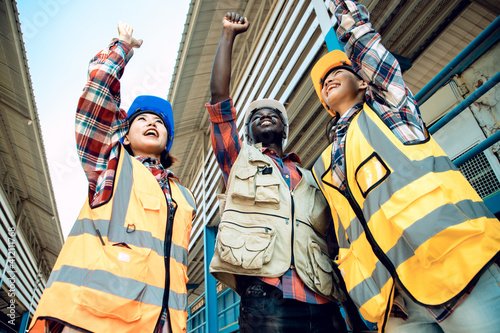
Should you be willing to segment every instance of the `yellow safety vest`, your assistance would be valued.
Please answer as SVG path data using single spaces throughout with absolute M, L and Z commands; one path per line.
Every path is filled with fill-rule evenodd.
M 193 196 L 187 189 L 172 181 L 170 185 L 174 204 L 170 208 L 160 186 L 149 170 L 125 151 L 122 146 L 112 196 L 109 201 L 97 207 L 91 208 L 87 200 L 62 249 L 51 274 L 30 326 L 30 332 L 44 332 L 45 320 L 54 320 L 69 326 L 93 332 L 153 332 L 159 320 L 163 308 L 168 308 L 169 324 L 172 332 L 182 332 L 186 331 L 187 311 L 187 270 L 188 244 L 192 226 L 191 222 L 196 212 Z
M 398 281 L 403 290 L 418 303 L 424 305 L 441 305 L 464 294 L 500 252 L 500 224 L 471 186 L 450 160 L 432 137 L 419 144 L 403 144 L 366 103 L 364 109 L 350 122 L 345 141 L 345 167 L 347 188 L 343 193 L 333 184 L 331 174 L 332 144 L 325 150 L 313 167 L 313 173 L 330 205 L 340 247 L 338 263 L 349 293 L 365 319 L 377 323 L 382 331 L 392 307 L 394 280 Z

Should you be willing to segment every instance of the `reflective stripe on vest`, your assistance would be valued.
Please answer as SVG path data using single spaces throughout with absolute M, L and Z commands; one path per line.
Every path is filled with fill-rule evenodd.
M 127 292 L 131 290 L 111 289 L 106 283 L 111 281 L 121 284 L 120 282 L 116 282 L 122 280 L 126 282 L 127 287 L 133 290 L 144 291 L 140 300 L 141 302 L 162 307 L 162 298 L 157 295 L 163 295 L 163 288 L 150 285 L 131 279 L 120 277 L 109 272 L 101 270 L 92 271 L 88 269 L 70 266 L 63 266 L 58 271 L 54 271 L 49 279 L 45 288 L 49 288 L 54 281 L 66 283 L 70 283 L 77 286 L 82 286 L 112 294 L 119 297 L 134 300 L 134 298 L 130 298 Z M 184 295 L 176 293 L 170 289 L 169 294 L 169 308 L 177 310 L 186 311 L 188 306 L 186 301 Z M 80 276 L 87 276 L 92 272 L 92 279 L 89 283 L 85 285 L 85 281 L 81 280 Z
M 139 247 L 150 248 L 158 254 L 158 255 L 163 256 L 165 246 L 165 242 L 152 236 L 149 231 L 136 230 L 134 233 L 134 237 L 130 237 L 125 243 Z M 106 230 L 110 222 L 106 220 L 99 220 L 93 221 L 89 219 L 81 219 L 76 221 L 74 226 L 68 236 L 77 236 L 85 233 L 97 237 L 96 230 Z M 170 257 L 175 259 L 177 262 L 186 266 L 188 265 L 188 250 L 182 247 L 172 243 L 170 253 Z M 127 228 L 123 227 L 120 231 L 118 227 L 112 230 L 108 235 L 108 241 L 113 242 L 124 242 L 122 234 L 127 233 Z M 103 238 L 104 242 L 107 239 Z

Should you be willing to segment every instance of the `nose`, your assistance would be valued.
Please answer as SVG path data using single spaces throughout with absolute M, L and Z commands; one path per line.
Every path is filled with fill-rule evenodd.
M 333 78 L 330 76 L 326 78 L 323 84 L 323 88 L 324 87 L 329 84 L 329 83 L 333 81 Z
M 151 126 L 156 127 L 156 120 L 154 119 L 149 119 L 148 122 L 147 126 Z

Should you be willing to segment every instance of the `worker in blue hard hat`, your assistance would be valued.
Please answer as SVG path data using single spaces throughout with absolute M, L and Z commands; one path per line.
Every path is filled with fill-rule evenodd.
M 59 255 L 30 327 L 30 332 L 70 333 L 75 332 L 185 332 L 187 317 L 187 299 L 187 254 L 192 222 L 196 212 L 194 199 L 190 191 L 179 184 L 177 177 L 168 169 L 176 159 L 169 153 L 174 137 L 173 109 L 168 101 L 154 96 L 138 96 L 126 112 L 120 108 L 120 79 L 134 49 L 140 47 L 143 42 L 132 37 L 133 29 L 122 22 L 118 27 L 119 37 L 92 59 L 89 66 L 88 81 L 79 102 L 76 117 L 76 139 L 79 156 L 89 183 L 87 199 Z
M 158 155 L 153 157 L 159 159 L 162 165 L 166 168 L 172 165 L 175 160 L 169 153 L 174 137 L 174 128 L 172 108 L 169 102 L 161 98 L 153 96 L 144 95 L 138 97 L 134 100 L 127 113 L 129 125 L 129 132 L 122 138 L 122 142 L 129 153 L 134 156 Z

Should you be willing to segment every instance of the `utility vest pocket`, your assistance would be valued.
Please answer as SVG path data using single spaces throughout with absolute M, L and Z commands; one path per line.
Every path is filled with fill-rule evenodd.
M 311 268 L 310 272 L 308 272 L 312 280 L 318 291 L 324 295 L 332 295 L 332 263 L 328 255 L 322 251 L 318 243 L 310 241 L 308 245 L 308 255 L 310 260 Z
M 275 230 L 269 227 L 259 226 L 244 226 L 231 222 L 221 222 L 216 244 L 221 260 L 229 264 L 247 269 L 259 269 L 271 260 L 276 239 Z
M 263 173 L 264 167 L 260 172 L 258 166 L 249 166 L 245 167 L 236 165 L 235 170 L 234 185 L 230 195 L 235 204 L 266 206 L 279 209 L 280 200 L 279 189 L 280 180 L 274 173 L 266 174 Z M 268 168 L 267 170 L 272 170 L 272 168 Z
M 102 317 L 119 319 L 126 322 L 133 322 L 138 320 L 142 317 L 141 306 L 141 301 L 146 290 L 146 285 L 145 280 L 148 268 L 149 257 L 151 249 L 138 248 L 133 250 L 129 248 L 124 244 L 116 246 L 110 245 L 102 246 L 102 252 L 95 264 L 90 267 L 89 271 L 83 282 L 82 286 L 79 288 L 78 303 L 84 309 L 98 317 Z

